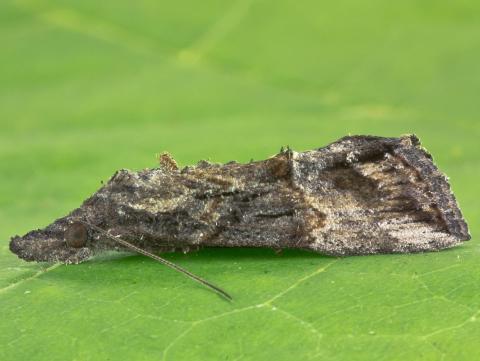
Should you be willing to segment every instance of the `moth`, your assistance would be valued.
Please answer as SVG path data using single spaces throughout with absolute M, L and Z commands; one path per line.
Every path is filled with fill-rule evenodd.
M 125 169 L 117 171 L 108 182 L 76 209 L 42 229 L 33 230 L 22 236 L 11 237 L 10 250 L 26 261 L 79 263 L 104 250 L 133 251 L 153 258 L 212 288 L 226 297 L 230 297 L 226 292 L 157 255 L 178 250 L 188 252 L 204 247 L 266 247 L 276 249 L 302 249 L 333 256 L 339 256 L 434 251 L 452 247 L 470 239 L 468 228 L 446 178 L 433 163 L 431 155 L 423 148 L 415 134 L 396 138 L 369 136 L 347 136 L 325 147 L 303 152 L 296 152 L 288 148 L 265 160 L 241 164 L 234 161 L 224 164 L 215 164 L 204 161 L 180 169 L 168 154 L 160 155 L 160 167 L 136 172 Z

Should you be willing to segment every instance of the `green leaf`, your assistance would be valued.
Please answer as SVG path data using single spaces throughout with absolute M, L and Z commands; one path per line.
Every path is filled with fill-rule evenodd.
M 480 215 L 477 199 L 480 174 L 478 104 L 479 85 L 480 28 L 475 14 L 480 10 L 477 2 L 406 1 L 393 3 L 373 0 L 332 2 L 256 1 L 181 0 L 169 3 L 146 0 L 135 1 L 9 0 L 0 4 L 0 236 L 0 360 L 320 360 L 475 360 L 480 352 L 480 249 L 477 242 Z M 8 251 L 9 236 L 42 227 L 78 206 L 119 168 L 138 169 L 155 166 L 155 154 L 167 149 L 183 166 L 204 158 L 219 161 L 261 159 L 277 152 L 282 144 L 301 151 L 321 146 L 349 133 L 395 136 L 416 132 L 448 176 L 472 231 L 472 242 L 440 253 L 334 258 L 304 252 L 238 249 L 206 249 L 197 253 L 166 255 L 172 261 L 226 289 L 235 299 L 230 303 L 190 280 L 144 257 L 125 254 L 108 254 L 76 266 L 31 264 L 18 259 Z

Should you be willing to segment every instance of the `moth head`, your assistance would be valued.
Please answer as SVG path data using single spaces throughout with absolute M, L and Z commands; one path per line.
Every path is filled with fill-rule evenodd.
M 96 249 L 96 242 L 87 226 L 77 218 L 67 217 L 59 219 L 42 229 L 33 230 L 22 236 L 15 236 L 11 238 L 10 246 L 10 250 L 21 258 L 28 261 L 47 262 L 79 263 L 91 257 Z

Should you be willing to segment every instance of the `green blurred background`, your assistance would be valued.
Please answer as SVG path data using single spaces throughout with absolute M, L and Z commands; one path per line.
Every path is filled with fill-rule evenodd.
M 43 357 L 34 350 L 51 341 L 48 326 L 38 334 L 38 323 L 47 324 L 50 316 L 31 322 L 54 297 L 62 297 L 66 291 L 49 294 L 38 280 L 54 276 L 35 276 L 42 266 L 24 263 L 8 252 L 8 237 L 45 225 L 77 206 L 119 168 L 139 169 L 156 166 L 155 154 L 167 149 L 182 166 L 204 159 L 216 161 L 261 159 L 276 153 L 283 144 L 300 151 L 321 146 L 347 134 L 370 134 L 392 136 L 415 132 L 433 155 L 438 166 L 450 176 L 453 188 L 471 228 L 473 241 L 455 251 L 479 257 L 477 239 L 479 232 L 478 181 L 480 177 L 479 118 L 480 70 L 480 29 L 478 1 L 374 0 L 300 1 L 240 0 L 236 2 L 215 0 L 191 1 L 4 0 L 0 4 L 0 283 L 0 313 L 9 310 L 1 337 L 4 359 Z M 106 354 L 62 340 L 49 359 L 107 359 L 115 355 L 115 347 L 129 332 L 106 340 Z M 128 260 L 106 261 L 96 271 L 94 265 L 52 270 L 59 276 L 50 283 L 69 282 L 60 278 L 63 273 L 81 272 L 87 279 L 90 272 L 110 274 L 110 267 L 141 267 L 143 259 L 134 257 Z M 18 307 L 32 308 L 23 295 L 29 282 L 45 292 L 45 303 L 22 322 L 30 323 L 22 335 Z M 194 269 L 222 255 L 225 265 L 236 257 L 210 251 L 196 255 L 170 256 Z M 314 257 L 292 254 L 300 269 L 284 276 L 299 280 Z M 425 352 L 425 359 L 447 359 L 452 356 L 468 359 L 470 354 L 447 350 Z M 217 359 L 267 359 L 261 348 L 248 357 L 248 351 L 223 355 Z M 244 257 L 255 266 L 255 255 L 274 268 L 275 262 L 266 253 L 243 253 Z M 479 280 L 479 267 L 468 266 L 458 279 Z M 149 359 L 141 345 L 125 353 L 132 359 Z M 454 252 L 438 258 L 438 267 L 460 256 Z M 165 335 L 157 347 L 163 352 L 171 340 Z M 276 356 L 288 360 L 290 347 Z M 151 266 L 152 277 L 166 271 Z M 333 352 L 329 359 L 342 359 L 342 352 Z M 385 344 L 385 359 L 395 359 Z M 463 317 L 455 318 L 449 328 L 461 323 Z M 51 327 L 74 331 L 61 323 Z M 478 306 L 472 293 L 470 308 Z M 395 342 L 399 353 L 407 347 Z M 103 312 L 89 314 L 93 321 Z M 185 330 L 170 334 L 173 340 Z M 84 304 L 86 314 L 94 306 Z M 87 294 L 91 285 L 82 284 Z M 193 286 L 185 280 L 186 291 Z M 228 273 L 219 262 L 219 271 Z M 178 283 L 184 280 L 171 275 Z M 202 300 L 210 300 L 208 292 Z

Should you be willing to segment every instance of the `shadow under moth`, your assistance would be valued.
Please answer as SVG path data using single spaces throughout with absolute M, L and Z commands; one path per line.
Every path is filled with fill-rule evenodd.
M 372 136 L 347 136 L 323 148 L 302 152 L 285 149 L 265 160 L 241 164 L 233 161 L 225 164 L 213 164 L 206 161 L 179 169 L 175 161 L 167 154 L 160 156 L 160 167 L 136 172 L 124 169 L 117 171 L 111 179 L 78 208 L 44 228 L 11 238 L 10 250 L 26 261 L 79 263 L 99 252 L 107 250 L 134 251 L 153 258 L 179 271 L 230 298 L 226 292 L 199 277 L 162 258 L 156 254 L 178 250 L 186 252 L 204 247 L 266 247 L 276 249 L 301 249 L 336 256 L 435 251 L 454 246 L 470 239 L 468 228 L 450 188 L 447 178 L 436 168 L 429 153 L 423 148 L 415 134 L 398 138 L 387 138 Z

